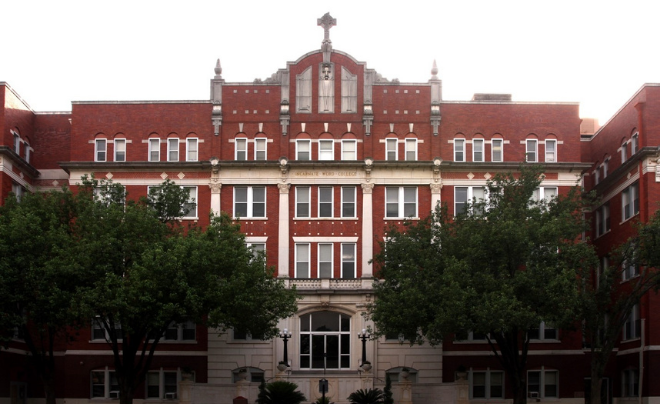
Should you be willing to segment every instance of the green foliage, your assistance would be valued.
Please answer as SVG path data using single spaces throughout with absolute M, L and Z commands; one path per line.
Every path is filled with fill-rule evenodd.
M 415 223 L 407 223 L 403 229 L 388 228 L 388 240 L 381 244 L 381 252 L 374 258 L 382 281 L 375 283 L 376 300 L 369 310 L 378 334 L 399 333 L 412 343 L 429 342 L 436 345 L 451 334 L 471 331 L 488 335 L 491 347 L 512 381 L 517 402 L 524 402 L 524 371 L 529 341 L 526 331 L 538 327 L 542 320 L 558 327 L 572 326 L 579 315 L 579 278 L 595 266 L 595 255 L 591 246 L 579 240 L 582 232 L 586 227 L 581 213 L 587 202 L 576 187 L 567 194 L 548 200 L 534 201 L 533 196 L 541 181 L 542 172 L 533 166 L 522 166 L 519 175 L 498 175 L 487 183 L 487 200 L 471 200 L 464 213 L 451 218 L 445 205 L 437 209 L 431 217 Z
M 299 404 L 306 400 L 305 396 L 300 392 L 296 390 L 298 386 L 294 383 L 283 381 L 276 381 L 266 384 L 263 395 L 260 393 L 256 403 L 260 404 Z
M 315 404 L 331 404 L 330 398 L 326 396 L 327 397 L 319 397 L 315 402 Z
M 383 391 L 377 388 L 373 389 L 360 389 L 354 392 L 349 395 L 348 400 L 353 404 L 383 404 L 383 397 L 384 399 Z
M 391 378 L 389 373 L 387 373 L 386 376 L 386 382 L 385 387 L 383 393 L 383 404 L 394 404 L 392 392 L 392 387 Z

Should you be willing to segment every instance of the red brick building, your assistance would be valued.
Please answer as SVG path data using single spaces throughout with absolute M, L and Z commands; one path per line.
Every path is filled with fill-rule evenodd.
M 511 397 L 499 365 L 482 338 L 471 334 L 466 341 L 448 341 L 441 347 L 410 347 L 385 338 L 367 342 L 367 357 L 374 368 L 363 372 L 358 332 L 370 325 L 361 315 L 372 298 L 373 271 L 370 262 L 389 225 L 426 216 L 437 203 L 447 203 L 451 212 L 462 208 L 467 200 L 480 195 L 487 180 L 497 173 L 516 170 L 521 161 L 544 164 L 547 173 L 537 196 L 543 199 L 564 193 L 580 182 L 604 196 L 603 206 L 610 205 L 608 227 L 594 241 L 603 254 L 631 233 L 632 216 L 646 221 L 655 210 L 660 191 L 656 187 L 657 146 L 660 142 L 660 86 L 646 85 L 605 125 L 592 136 L 581 136 L 578 103 L 515 102 L 506 94 L 476 94 L 471 101 L 445 101 L 435 63 L 427 82 L 405 83 L 385 79 L 365 63 L 332 48 L 328 32 L 335 22 L 328 14 L 318 22 L 326 31 L 321 49 L 307 53 L 265 79 L 247 83 L 226 82 L 218 60 L 208 101 L 73 101 L 71 112 L 41 113 L 33 111 L 5 82 L 0 83 L 0 200 L 10 194 L 76 185 L 84 174 L 123 183 L 133 198 L 147 193 L 147 188 L 169 178 L 189 190 L 197 208 L 182 219 L 208 224 L 208 212 L 226 211 L 239 221 L 250 245 L 266 252 L 269 265 L 302 295 L 297 314 L 279 324 L 293 333 L 289 345 L 289 371 L 277 369 L 284 351 L 280 340 L 263 341 L 254 336 L 184 325 L 160 346 L 147 387 L 135 397 L 141 401 L 176 399 L 182 367 L 195 370 L 194 403 L 226 401 L 240 395 L 254 400 L 259 380 L 285 376 L 296 383 L 310 400 L 319 396 L 315 383 L 326 371 L 332 400 L 339 403 L 358 388 L 383 385 L 386 373 L 394 377 L 398 402 L 426 403 L 432 400 L 454 401 L 454 372 L 460 364 L 468 368 L 470 402 L 502 401 Z M 589 365 L 580 335 L 541 326 L 529 357 L 528 383 L 531 397 L 581 403 Z M 60 384 L 57 396 L 78 403 L 113 399 L 112 360 L 103 336 L 90 327 L 58 350 L 57 362 L 67 383 Z M 0 403 L 21 403 L 16 392 L 27 390 L 28 397 L 40 397 L 39 385 L 25 364 L 25 349 L 18 340 L 0 354 Z M 644 352 L 645 380 L 642 396 L 655 399 L 660 393 L 651 382 L 660 330 L 654 330 L 653 295 L 641 302 L 638 317 L 646 319 Z M 638 361 L 640 338 L 625 339 L 608 374 L 611 397 L 622 397 L 623 384 Z M 633 202 L 633 208 L 621 208 L 622 192 Z M 241 381 L 237 370 L 249 368 L 247 380 Z M 401 372 L 404 367 L 411 370 L 407 380 Z

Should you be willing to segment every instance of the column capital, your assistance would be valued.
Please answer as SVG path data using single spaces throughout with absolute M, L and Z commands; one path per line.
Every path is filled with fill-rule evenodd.
M 220 194 L 222 186 L 222 182 L 221 184 L 217 179 L 212 179 L 212 181 L 209 185 L 212 194 Z
M 289 194 L 290 187 L 291 185 L 287 183 L 279 183 L 277 184 L 280 194 Z
M 363 192 L 363 194 L 370 194 L 373 192 L 374 184 L 372 183 L 362 183 L 361 185 Z
M 441 183 L 431 183 L 430 186 L 432 194 L 440 194 L 443 184 Z

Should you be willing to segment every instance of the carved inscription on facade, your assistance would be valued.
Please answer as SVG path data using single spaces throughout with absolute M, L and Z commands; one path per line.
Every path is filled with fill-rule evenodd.
M 357 171 L 301 171 L 294 174 L 297 177 L 353 177 L 357 176 Z

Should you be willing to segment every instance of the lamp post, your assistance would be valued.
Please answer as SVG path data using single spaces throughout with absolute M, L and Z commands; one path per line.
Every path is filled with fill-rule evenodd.
M 370 338 L 370 334 L 367 333 L 366 329 L 362 329 L 362 333 L 358 333 L 358 337 L 362 342 L 362 363 L 360 367 L 365 371 L 369 371 L 371 368 L 371 364 L 368 360 L 367 362 L 366 351 L 366 341 Z
M 285 363 L 286 367 L 289 367 L 288 362 L 288 354 L 287 347 L 288 341 L 291 337 L 292 335 L 286 328 L 281 332 L 279 333 L 279 337 L 283 339 L 284 344 L 284 348 L 283 361 Z

